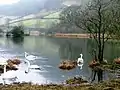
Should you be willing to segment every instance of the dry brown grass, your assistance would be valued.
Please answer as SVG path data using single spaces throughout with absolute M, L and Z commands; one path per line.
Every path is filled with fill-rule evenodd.
M 18 65 L 22 62 L 18 59 L 11 59 L 7 60 L 7 62 L 8 63 L 6 69 L 8 70 L 6 71 L 13 70 L 19 70 L 14 66 L 17 65 Z M 3 73 L 4 69 L 4 67 L 2 66 L 0 66 L 0 72 Z
M 59 68 L 63 70 L 70 70 L 76 68 L 77 62 L 76 61 L 64 60 L 66 61 L 62 61 L 59 65 Z
M 30 83 L 24 83 L 20 84 L 8 85 L 2 86 L 4 85 L 0 85 L 0 90 L 120 90 L 120 79 L 113 79 L 115 80 L 111 80 L 96 84 L 90 85 L 82 85 L 84 84 L 78 85 L 56 85 L 52 84 L 46 85 L 33 85 Z
M 120 64 L 120 57 L 116 59 L 114 59 L 114 61 L 116 64 Z

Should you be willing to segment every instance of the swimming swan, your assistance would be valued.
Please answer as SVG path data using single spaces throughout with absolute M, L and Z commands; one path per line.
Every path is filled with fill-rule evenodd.
M 35 60 L 37 57 L 33 55 L 29 55 L 26 51 L 25 53 L 25 58 L 28 60 Z
M 31 65 L 29 61 L 27 60 L 24 61 L 27 63 L 27 70 L 26 68 L 25 73 L 28 73 L 30 71 L 42 70 L 41 69 L 38 65 Z
M 79 59 L 78 57 L 77 64 L 81 64 L 84 63 L 83 56 L 83 54 L 80 54 L 81 57 Z
M 77 62 L 78 68 L 79 66 L 81 70 L 82 69 L 84 61 L 83 58 L 83 54 L 81 54 L 79 55 L 82 57 L 78 58 Z

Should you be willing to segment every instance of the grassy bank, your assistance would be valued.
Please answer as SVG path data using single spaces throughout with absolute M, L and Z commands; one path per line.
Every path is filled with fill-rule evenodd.
M 0 90 L 120 90 L 120 79 L 115 79 L 113 80 L 105 81 L 101 83 L 89 85 L 82 84 L 80 85 L 56 85 L 52 84 L 48 85 L 33 85 L 30 83 L 17 84 L 11 85 L 4 85 L 6 86 L 0 85 Z
M 90 38 L 92 36 L 89 34 L 77 34 L 69 33 L 71 34 L 67 33 L 69 34 L 57 33 L 51 36 L 54 36 L 52 37 L 63 38 Z

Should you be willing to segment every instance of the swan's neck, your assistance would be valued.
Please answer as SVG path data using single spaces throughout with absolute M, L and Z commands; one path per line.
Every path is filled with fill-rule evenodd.
M 28 65 L 28 67 L 30 67 L 30 63 L 27 59 L 26 61 Z
M 82 60 L 83 55 L 81 53 L 80 57 Z
M 30 63 L 27 59 L 26 61 L 28 65 L 27 69 L 28 70 L 24 71 L 28 73 L 29 71 Z
M 29 56 L 28 55 L 25 51 L 25 57 Z
M 6 71 L 6 65 L 4 65 L 4 74 Z

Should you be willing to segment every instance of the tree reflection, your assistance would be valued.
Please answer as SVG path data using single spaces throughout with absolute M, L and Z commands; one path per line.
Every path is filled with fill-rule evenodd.
M 120 49 L 119 45 L 120 47 L 120 43 L 118 42 L 112 41 L 110 41 L 104 44 L 107 44 L 105 45 L 104 56 L 104 60 L 105 58 L 108 62 L 109 63 L 113 63 L 113 61 L 114 59 L 119 57 Z M 103 78 L 103 74 L 104 70 L 103 70 L 98 67 L 94 67 L 96 68 L 92 68 L 91 82 L 93 82 L 96 78 L 95 79 L 96 75 L 98 77 L 98 81 L 102 80 L 100 79 L 106 79 L 104 78 Z M 93 52 L 93 50 L 96 46 L 96 45 L 95 41 L 90 39 L 90 41 L 89 39 L 87 43 L 88 51 L 89 51 L 93 61 L 95 58 L 95 54 L 93 54 L 92 50 Z M 96 52 L 98 52 L 97 49 Z M 101 72 L 102 75 L 100 75 Z
M 119 58 L 120 56 L 119 57 L 120 49 L 120 42 L 119 42 L 112 41 L 108 42 L 106 46 L 108 47 L 105 47 L 105 56 L 111 64 L 115 58 Z
M 62 43 L 60 43 L 59 54 L 60 54 L 60 58 L 66 60 L 77 60 L 77 59 L 80 55 L 80 53 L 84 53 L 84 51 L 86 47 L 85 46 L 85 42 L 82 40 L 64 40 L 64 42 Z
M 105 46 L 104 55 L 104 59 L 107 59 L 108 62 L 112 62 L 112 60 L 118 57 L 119 57 L 120 49 L 120 42 L 108 41 L 110 42 L 105 43 L 106 45 Z M 87 42 L 88 51 L 92 58 L 93 59 L 94 59 L 94 55 L 95 56 L 93 52 L 95 47 L 96 47 L 96 44 L 94 40 L 89 39 Z M 96 52 L 98 52 L 97 49 Z
M 59 51 L 60 55 L 60 56 L 62 59 L 71 60 L 72 58 L 72 47 L 71 43 L 67 41 L 68 42 L 63 43 L 65 44 L 60 45 Z
M 23 44 L 24 41 L 24 37 L 19 37 L 15 38 L 11 38 L 13 42 L 13 43 L 18 44 Z

